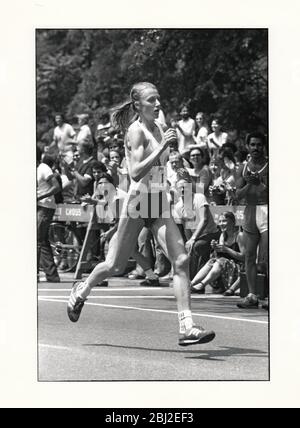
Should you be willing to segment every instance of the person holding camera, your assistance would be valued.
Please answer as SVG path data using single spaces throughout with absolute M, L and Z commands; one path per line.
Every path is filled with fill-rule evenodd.
M 195 293 L 203 294 L 207 285 L 215 282 L 220 278 L 222 290 L 226 290 L 225 295 L 233 295 L 235 291 L 231 287 L 238 278 L 239 272 L 239 263 L 244 262 L 244 253 L 243 234 L 236 229 L 236 221 L 234 213 L 228 211 L 221 214 L 219 218 L 219 225 L 221 232 L 219 240 L 211 240 L 212 257 L 209 260 L 196 275 L 191 283 L 191 291 Z

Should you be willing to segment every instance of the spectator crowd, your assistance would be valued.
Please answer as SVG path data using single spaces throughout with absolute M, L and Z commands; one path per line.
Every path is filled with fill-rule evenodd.
M 193 119 L 186 104 L 180 108 L 180 117 L 171 117 L 167 119 L 161 109 L 158 120 L 164 132 L 170 127 L 176 129 L 177 138 L 169 146 L 168 161 L 164 171 L 165 186 L 172 208 L 172 213 L 184 238 L 186 249 L 190 257 L 191 292 L 204 294 L 208 284 L 214 292 L 230 296 L 238 294 L 241 286 L 242 272 L 246 272 L 248 294 L 239 304 L 240 308 L 258 307 L 258 294 L 255 287 L 257 272 L 268 276 L 268 245 L 266 237 L 268 230 L 267 215 L 263 208 L 267 205 L 268 195 L 267 167 L 268 159 L 266 136 L 258 131 L 240 136 L 238 129 L 224 129 L 221 116 L 208 117 L 204 112 L 198 112 Z M 59 267 L 55 264 L 49 239 L 49 229 L 58 203 L 67 203 L 96 206 L 104 201 L 109 205 L 125 198 L 129 182 L 124 146 L 124 134 L 112 126 L 110 114 L 105 113 L 94 131 L 90 126 L 89 114 L 78 114 L 75 126 L 69 124 L 60 112 L 54 116 L 55 125 L 52 141 L 47 144 L 38 142 L 37 149 L 38 266 L 43 269 L 49 282 L 59 282 Z M 135 269 L 128 273 L 128 279 L 143 279 L 142 285 L 158 286 L 162 277 L 172 278 L 171 266 L 145 224 L 137 243 L 136 252 L 133 256 L 137 263 Z M 118 219 L 116 215 L 109 226 L 105 224 L 95 239 L 100 242 L 96 249 L 104 257 L 104 243 L 111 239 L 117 227 Z M 245 220 L 247 224 L 238 225 L 233 206 L 245 206 Z M 213 210 L 214 206 L 224 206 L 224 211 L 216 217 Z M 82 239 L 86 231 L 82 228 Z M 264 303 L 264 308 L 268 309 L 268 304 Z

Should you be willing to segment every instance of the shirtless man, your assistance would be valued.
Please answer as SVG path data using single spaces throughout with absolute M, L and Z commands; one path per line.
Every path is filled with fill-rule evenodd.
M 238 171 L 236 184 L 237 188 L 236 194 L 238 199 L 244 201 L 246 206 L 244 213 L 244 221 L 243 228 L 245 243 L 245 267 L 247 280 L 248 284 L 249 294 L 237 304 L 238 308 L 258 308 L 258 299 L 256 293 L 257 261 L 258 246 L 259 247 L 261 259 L 260 261 L 264 263 L 267 270 L 268 252 L 268 162 L 264 155 L 264 147 L 266 144 L 265 136 L 259 132 L 255 132 L 248 135 L 246 142 L 250 157 L 247 163 L 240 166 Z

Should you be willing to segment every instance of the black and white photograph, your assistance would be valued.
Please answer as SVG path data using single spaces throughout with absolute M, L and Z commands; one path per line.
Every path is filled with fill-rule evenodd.
M 38 381 L 133 381 L 236 380 L 269 381 L 269 374 L 268 177 L 268 29 L 160 29 L 36 29 L 37 216 L 38 302 Z
M 299 146 L 296 140 L 300 83 L 299 24 L 300 3 L 295 0 L 278 3 L 230 0 L 226 2 L 135 0 L 105 4 L 98 0 L 76 3 L 69 0 L 12 0 L 1 10 L 0 73 L 2 132 L 2 193 L 1 218 L 2 302 L 0 314 L 0 408 L 98 408 L 100 423 L 200 423 L 203 408 L 299 408 L 300 310 L 298 295 L 298 181 Z

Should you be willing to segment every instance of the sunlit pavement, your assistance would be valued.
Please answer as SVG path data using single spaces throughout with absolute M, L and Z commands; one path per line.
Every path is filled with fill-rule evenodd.
M 268 339 L 269 328 L 267 311 L 261 309 L 242 310 L 235 307 L 239 297 L 226 297 L 209 293 L 204 295 L 192 295 L 192 309 L 195 322 L 216 332 L 216 338 L 208 344 L 191 346 L 184 348 L 178 346 L 178 326 L 176 304 L 171 283 L 163 282 L 162 287 L 141 287 L 138 280 L 131 281 L 126 278 L 110 278 L 108 287 L 96 287 L 85 304 L 79 321 L 75 324 L 70 322 L 67 316 L 66 309 L 74 274 L 65 274 L 61 276 L 62 282 L 57 284 L 42 282 L 38 284 L 38 315 L 39 371 L 39 381 L 56 381 L 161 380 L 269 380 Z

